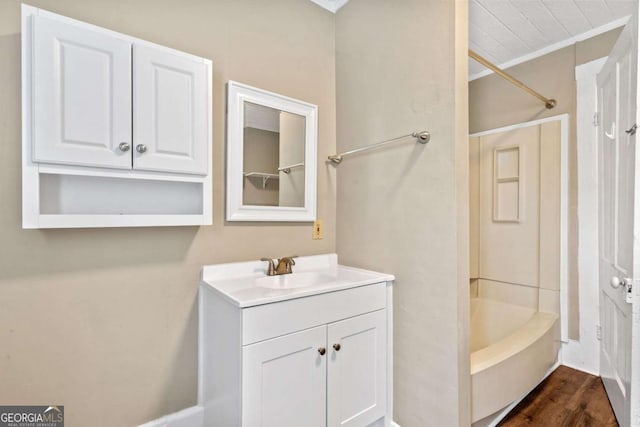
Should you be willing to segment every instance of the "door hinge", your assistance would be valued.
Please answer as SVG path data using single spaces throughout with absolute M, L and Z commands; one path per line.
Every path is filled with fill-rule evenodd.
M 594 112 L 593 118 L 593 122 L 592 122 L 594 127 L 598 127 L 600 125 L 599 118 L 599 114 L 598 112 Z
M 596 337 L 600 342 L 602 333 L 601 330 L 601 325 L 596 325 Z

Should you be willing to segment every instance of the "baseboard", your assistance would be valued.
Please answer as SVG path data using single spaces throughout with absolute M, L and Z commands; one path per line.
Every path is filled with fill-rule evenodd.
M 578 341 L 570 340 L 568 342 L 562 343 L 561 352 L 561 364 L 568 367 L 596 376 L 600 376 L 599 369 L 599 343 L 597 342 L 593 345 L 584 344 Z
M 600 376 L 600 373 L 595 371 L 590 370 L 581 365 L 577 365 L 572 363 L 569 361 L 564 361 L 563 359 L 562 365 L 588 374 L 596 376 Z
M 199 406 L 194 406 L 175 413 L 167 415 L 139 426 L 140 427 L 202 427 L 204 424 L 204 414 L 203 407 Z
M 155 420 L 145 423 L 137 427 L 200 427 L 204 426 L 204 414 L 203 407 L 199 406 L 194 406 L 178 412 L 164 416 Z M 391 420 L 390 427 L 400 427 L 400 425 Z
M 204 424 L 204 414 L 202 406 L 194 406 L 178 412 L 164 416 L 155 420 L 145 423 L 138 427 L 202 427 Z M 527 395 L 525 394 L 511 404 L 498 414 L 488 427 L 494 427 Z M 547 372 L 540 381 L 540 383 L 545 379 L 561 364 L 579 370 L 583 371 L 585 370 L 557 361 Z M 400 427 L 400 425 L 392 420 L 389 427 Z

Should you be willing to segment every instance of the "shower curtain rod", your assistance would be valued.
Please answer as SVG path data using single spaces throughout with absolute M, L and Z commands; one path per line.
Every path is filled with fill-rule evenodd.
M 470 57 L 491 70 L 509 82 L 544 102 L 547 109 L 551 109 L 555 107 L 557 103 L 555 99 L 550 99 L 545 97 L 522 82 L 501 69 L 470 49 L 468 51 L 469 58 Z

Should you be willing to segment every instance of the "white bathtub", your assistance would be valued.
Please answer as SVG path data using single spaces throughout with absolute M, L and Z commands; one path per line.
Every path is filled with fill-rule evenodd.
M 495 413 L 530 391 L 536 386 L 556 360 L 559 343 L 557 339 L 557 314 L 543 313 L 524 307 L 487 299 L 471 298 L 471 383 L 472 423 Z

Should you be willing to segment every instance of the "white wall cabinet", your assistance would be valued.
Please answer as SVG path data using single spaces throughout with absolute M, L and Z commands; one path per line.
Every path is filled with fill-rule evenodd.
M 251 306 L 240 306 L 228 297 L 236 292 L 222 284 L 218 289 L 215 282 L 205 282 L 200 287 L 200 378 L 199 403 L 204 409 L 206 425 L 230 425 L 246 427 L 381 427 L 390 425 L 392 408 L 391 283 L 384 281 L 337 291 L 289 299 L 264 304 L 251 297 Z M 252 293 L 239 280 L 230 281 L 230 287 L 237 285 L 239 298 Z M 228 275 L 228 271 L 221 268 L 216 275 Z
M 211 61 L 58 15 L 23 4 L 22 14 L 23 88 L 23 228 L 38 228 L 185 225 L 211 225 Z

